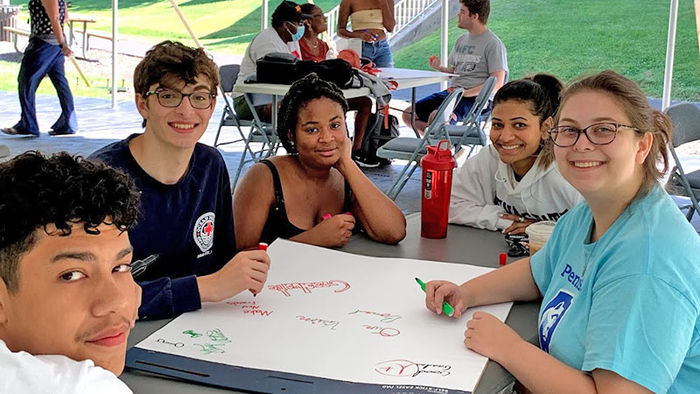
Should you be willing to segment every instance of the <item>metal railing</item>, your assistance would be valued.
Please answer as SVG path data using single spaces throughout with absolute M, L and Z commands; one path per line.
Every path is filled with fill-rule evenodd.
M 395 35 L 424 12 L 431 7 L 438 4 L 440 0 L 401 0 L 394 5 L 394 16 L 396 23 L 394 29 L 389 35 L 389 37 Z
M 335 40 L 337 36 L 337 23 L 339 11 L 339 6 L 337 6 L 325 13 L 327 20 L 327 33 L 331 40 Z
M 389 33 L 389 37 L 393 36 L 404 28 L 429 8 L 438 4 L 440 0 L 401 0 L 394 5 L 394 15 L 396 23 L 393 32 Z M 337 25 L 339 9 L 339 5 L 324 14 L 327 18 L 327 33 L 331 40 L 335 40 L 337 37 Z

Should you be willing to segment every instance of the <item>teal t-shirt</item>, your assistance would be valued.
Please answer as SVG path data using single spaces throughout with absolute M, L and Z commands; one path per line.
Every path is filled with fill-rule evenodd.
M 591 244 L 592 213 L 586 203 L 579 204 L 559 220 L 546 246 L 531 258 L 531 268 L 534 279 L 543 297 L 539 315 L 538 331 L 541 348 L 571 367 L 588 372 L 598 369 L 610 370 L 657 393 L 688 393 L 700 391 L 700 238 L 665 191 L 657 185 L 647 195 L 633 201 L 601 238 Z

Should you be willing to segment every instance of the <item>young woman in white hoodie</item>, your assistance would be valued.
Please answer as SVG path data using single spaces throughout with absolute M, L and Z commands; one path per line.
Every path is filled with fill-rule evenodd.
M 556 77 L 545 74 L 538 74 L 533 77 L 509 82 L 499 89 L 494 98 L 490 136 L 491 143 L 455 171 L 450 202 L 449 222 L 492 230 L 500 230 L 508 234 L 524 233 L 527 226 L 541 220 L 555 220 L 583 199 L 580 194 L 562 178 L 554 161 L 552 142 L 547 133 L 553 124 L 553 117 L 557 110 L 563 85 Z

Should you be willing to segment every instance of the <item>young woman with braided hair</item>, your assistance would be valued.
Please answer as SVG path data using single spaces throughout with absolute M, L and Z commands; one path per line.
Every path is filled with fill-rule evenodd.
M 547 220 L 555 221 L 568 210 L 582 200 L 580 194 L 562 178 L 554 162 L 553 145 L 547 134 L 553 123 L 553 118 L 559 106 L 562 84 L 556 77 L 546 74 L 538 74 L 528 78 L 512 81 L 500 88 L 494 97 L 490 136 L 491 143 L 455 171 L 451 195 L 449 219 L 450 223 L 465 225 L 492 230 L 500 230 L 507 234 L 520 234 L 525 232 L 525 228 L 536 221 Z
M 351 142 L 347 135 L 345 116 L 348 107 L 340 89 L 332 83 L 321 80 L 313 73 L 294 83 L 282 101 L 278 119 L 278 133 L 283 145 L 289 154 L 264 160 L 250 168 L 234 193 L 234 220 L 237 248 L 242 249 L 254 247 L 260 242 L 270 242 L 279 237 L 319 246 L 338 247 L 345 245 L 356 228 L 362 228 L 372 240 L 395 245 L 404 238 L 406 222 L 400 209 L 366 177 L 351 158 Z

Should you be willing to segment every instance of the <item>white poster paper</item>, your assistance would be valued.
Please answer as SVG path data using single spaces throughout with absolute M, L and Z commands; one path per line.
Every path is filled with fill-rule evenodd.
M 205 304 L 201 310 L 182 315 L 137 345 L 140 348 L 234 366 L 285 372 L 351 382 L 385 385 L 420 385 L 472 392 L 487 362 L 486 358 L 466 349 L 463 343 L 466 323 L 475 311 L 482 310 L 493 314 L 501 320 L 505 320 L 512 303 L 470 309 L 459 320 L 436 315 L 425 308 L 424 293 L 414 278 L 425 280 L 444 279 L 459 283 L 487 272 L 492 269 L 463 264 L 445 263 L 406 259 L 366 257 L 277 239 L 268 249 L 272 263 L 264 290 L 254 298 L 249 291 L 217 304 Z

